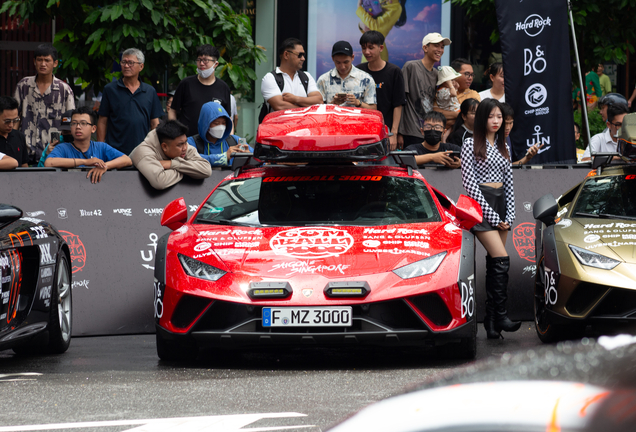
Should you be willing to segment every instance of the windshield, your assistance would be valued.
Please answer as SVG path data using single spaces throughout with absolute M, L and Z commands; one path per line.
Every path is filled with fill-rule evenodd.
M 385 225 L 442 221 L 427 187 L 421 180 L 386 176 L 324 176 L 267 177 L 228 181 L 218 187 L 203 206 L 197 217 L 196 223 L 241 224 L 254 226 L 269 225 Z
M 636 217 L 636 175 L 622 175 L 618 176 L 606 177 L 597 178 L 593 177 L 587 180 L 584 185 L 574 208 L 574 215 L 583 216 L 600 217 L 613 216 L 629 218 Z

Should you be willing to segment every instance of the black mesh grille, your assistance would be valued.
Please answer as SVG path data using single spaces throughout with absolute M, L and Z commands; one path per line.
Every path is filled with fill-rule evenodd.
M 633 290 L 613 288 L 611 291 L 593 311 L 591 315 L 593 317 L 628 317 L 636 311 L 636 291 Z
M 178 328 L 188 328 L 196 318 L 210 304 L 211 300 L 199 297 L 184 295 L 178 303 L 172 316 L 171 323 Z
M 193 331 L 224 331 L 242 325 L 238 330 L 241 331 L 297 333 L 307 333 L 311 332 L 326 333 L 335 333 L 347 331 L 377 331 L 384 327 L 394 330 L 423 330 L 428 328 L 412 309 L 402 300 L 391 301 L 352 306 L 353 318 L 353 325 L 349 327 L 303 327 L 265 328 L 261 326 L 262 307 L 217 301 L 210 307 L 196 324 Z M 251 321 L 249 325 L 245 324 Z
M 409 299 L 417 308 L 421 312 L 432 322 L 436 325 L 442 327 L 447 326 L 452 320 L 452 316 L 446 305 L 436 292 L 410 298 Z
M 581 314 L 606 293 L 609 288 L 605 286 L 584 282 L 579 284 L 568 300 L 565 308 L 572 314 Z

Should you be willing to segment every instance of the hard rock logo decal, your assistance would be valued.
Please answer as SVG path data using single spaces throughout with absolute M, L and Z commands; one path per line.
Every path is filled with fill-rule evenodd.
M 513 242 L 515 249 L 521 258 L 533 263 L 536 261 L 535 252 L 535 225 L 532 223 L 521 223 L 513 229 Z
M 346 252 L 354 245 L 354 239 L 347 231 L 330 228 L 325 228 L 301 227 L 278 232 L 270 241 L 270 247 L 277 255 L 284 255 L 297 258 L 323 258 L 337 256 Z

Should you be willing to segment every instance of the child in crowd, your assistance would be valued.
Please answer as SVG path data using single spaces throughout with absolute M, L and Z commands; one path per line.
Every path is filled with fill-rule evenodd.
M 436 103 L 439 108 L 446 111 L 460 111 L 460 104 L 457 98 L 457 89 L 459 85 L 455 80 L 462 76 L 449 66 L 439 66 L 438 71 L 437 89 L 436 98 Z

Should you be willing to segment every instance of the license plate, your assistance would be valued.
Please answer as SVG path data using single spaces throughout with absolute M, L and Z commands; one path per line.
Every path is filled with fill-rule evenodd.
M 274 308 L 266 307 L 262 309 L 262 323 L 263 327 L 301 327 L 352 326 L 352 309 L 349 305 L 343 307 L 314 307 L 292 308 Z

